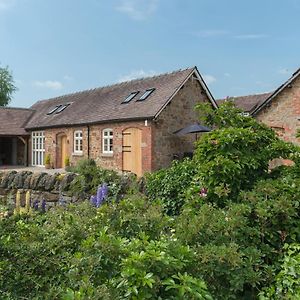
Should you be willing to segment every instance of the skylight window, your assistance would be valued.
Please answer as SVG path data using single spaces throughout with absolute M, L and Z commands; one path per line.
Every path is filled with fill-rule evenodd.
M 55 112 L 55 114 L 61 113 L 63 111 L 71 104 L 67 103 L 69 104 L 64 104 L 59 107 Z
M 150 88 L 152 89 L 147 89 L 145 92 L 137 101 L 142 101 L 148 98 L 152 93 L 153 91 L 154 93 L 155 88 Z
M 138 91 L 134 92 L 132 92 L 132 93 L 128 95 L 128 97 L 124 99 L 122 103 L 128 103 L 140 92 Z
M 52 114 L 56 111 L 58 110 L 56 109 L 58 109 L 63 105 L 58 105 L 56 106 L 50 110 L 47 114 L 47 115 L 51 115 Z
M 57 105 L 48 112 L 47 115 L 58 114 L 65 110 L 70 104 L 71 103 L 66 103 L 68 104 L 63 104 Z

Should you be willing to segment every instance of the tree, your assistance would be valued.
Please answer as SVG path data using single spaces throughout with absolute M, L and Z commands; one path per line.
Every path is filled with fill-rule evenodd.
M 14 86 L 14 81 L 12 75 L 12 74 L 8 68 L 8 67 L 1 68 L 0 66 L 0 106 L 7 106 L 11 100 L 11 97 L 14 91 L 15 92 L 17 89 L 15 85 Z

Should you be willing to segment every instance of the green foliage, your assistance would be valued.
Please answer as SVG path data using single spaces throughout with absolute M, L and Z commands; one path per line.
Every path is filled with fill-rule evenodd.
M 269 162 L 274 159 L 279 157 L 288 158 L 295 152 L 299 151 L 295 146 L 282 141 L 276 136 L 274 131 L 250 117 L 242 116 L 237 109 L 232 108 L 230 103 L 226 103 L 221 105 L 219 110 L 205 110 L 205 119 L 208 124 L 218 126 L 218 128 L 203 136 L 198 142 L 194 157 L 194 161 L 197 168 L 197 180 L 199 187 L 205 187 L 208 191 L 208 199 L 221 205 L 228 199 L 234 202 L 237 198 L 240 190 L 250 190 L 256 181 L 267 176 L 269 169 Z
M 51 161 L 51 157 L 50 154 L 47 154 L 45 158 L 45 165 L 50 165 Z
M 274 280 L 274 275 L 278 270 L 283 249 L 285 243 L 299 243 L 300 239 L 300 179 L 286 174 L 275 179 L 266 179 L 258 182 L 251 191 L 240 192 L 238 203 L 229 203 L 223 208 L 202 199 L 193 199 L 186 203 L 181 214 L 177 219 L 175 230 L 177 238 L 183 243 L 193 247 L 197 254 L 197 273 L 203 277 L 213 295 L 218 299 L 255 299 L 258 291 L 264 286 L 268 285 Z
M 70 158 L 69 157 L 65 157 L 65 160 L 64 161 L 65 167 L 69 167 L 70 165 Z
M 114 199 L 120 195 L 123 191 L 122 188 L 123 186 L 121 177 L 114 171 L 101 168 L 97 166 L 94 160 L 90 159 L 83 159 L 78 162 L 77 166 L 70 169 L 73 172 L 77 173 L 78 175 L 72 182 L 70 186 L 70 190 L 72 194 L 81 196 L 82 197 L 89 197 L 89 195 L 96 193 L 97 189 L 101 184 L 105 183 L 109 185 L 109 198 Z
M 221 104 L 217 110 L 212 108 L 212 106 L 208 103 L 201 103 L 196 106 L 196 110 L 198 111 L 200 120 L 205 124 L 213 128 L 230 128 L 228 127 L 244 128 L 249 127 L 260 128 L 265 127 L 264 126 L 256 122 L 256 120 L 250 117 L 244 115 L 242 110 L 236 107 L 233 102 L 229 100 Z
M 0 66 L 0 106 L 7 106 L 11 100 L 12 95 L 17 89 L 14 84 L 14 81 L 11 73 L 7 67 L 1 68 Z
M 276 276 L 274 284 L 273 284 L 263 292 L 260 295 L 260 300 L 272 299 L 277 300 L 284 300 L 300 299 L 300 244 L 295 244 L 289 245 L 287 244 L 285 248 L 286 252 L 282 263 L 280 272 Z
M 11 218 L 0 222 L 0 293 L 10 299 L 153 299 L 182 299 L 186 297 L 190 299 L 211 299 L 210 295 L 203 280 L 198 276 L 192 273 L 195 255 L 192 249 L 177 242 L 175 237 L 167 233 L 167 225 L 171 225 L 169 218 L 163 215 L 159 205 L 156 211 L 149 209 L 150 204 L 145 200 L 135 198 L 112 205 L 105 204 L 98 210 L 85 203 L 75 206 L 70 206 L 65 209 L 55 209 L 44 215 Z M 117 222 L 111 223 L 120 210 Z M 132 217 L 132 230 L 127 221 Z M 130 210 L 134 206 L 134 213 Z
M 146 179 L 146 188 L 149 199 L 154 200 L 161 200 L 161 201 L 166 212 L 171 215 L 175 215 L 179 213 L 181 208 L 184 203 L 184 196 L 187 190 L 191 183 L 191 179 L 195 173 L 195 167 L 193 161 L 187 158 L 183 161 L 173 161 L 172 166 L 169 168 L 160 170 L 151 174 L 147 174 Z
M 134 179 L 125 180 L 114 172 L 98 168 L 94 161 L 86 160 L 79 163 L 75 170 L 79 175 L 73 186 L 74 193 L 94 193 L 96 188 L 104 182 L 109 184 L 111 192 L 109 201 L 97 209 L 86 203 L 53 209 L 43 215 L 23 215 L 0 220 L 0 293 L 3 299 L 72 299 L 76 300 L 95 299 L 225 299 L 251 300 L 256 299 L 299 299 L 300 187 L 300 152 L 297 147 L 280 141 L 271 130 L 249 118 L 237 113 L 228 103 L 217 112 L 205 111 L 209 124 L 219 128 L 208 134 L 203 135 L 197 145 L 195 158 L 181 162 L 174 162 L 171 168 L 147 175 L 146 187 L 147 196 L 139 192 Z M 292 167 L 282 166 L 269 171 L 269 160 L 275 157 L 290 157 L 295 163 Z

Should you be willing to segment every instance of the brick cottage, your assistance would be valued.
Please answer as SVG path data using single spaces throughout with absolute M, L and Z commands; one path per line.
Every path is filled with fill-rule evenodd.
M 194 108 L 197 103 L 208 102 L 217 109 L 217 105 L 198 70 L 196 67 L 148 78 L 136 80 L 80 92 L 37 102 L 29 109 L 7 108 L 0 108 L 0 165 L 21 165 L 44 166 L 46 154 L 50 156 L 51 163 L 54 168 L 63 168 L 67 158 L 71 164 L 76 164 L 81 158 L 93 158 L 101 167 L 123 171 L 131 171 L 140 176 L 148 172 L 169 166 L 174 157 L 180 157 L 187 153 L 193 151 L 195 136 L 191 135 L 180 137 L 173 133 L 177 130 L 196 122 L 198 118 Z
M 300 130 L 300 69 L 298 69 L 288 80 L 277 89 L 272 92 L 260 94 L 237 97 L 229 97 L 228 99 L 233 100 L 237 107 L 241 108 L 246 113 L 254 117 L 276 131 L 279 136 L 286 141 L 292 142 L 300 145 L 300 139 L 296 137 L 298 128 Z M 221 100 L 217 103 L 227 100 Z

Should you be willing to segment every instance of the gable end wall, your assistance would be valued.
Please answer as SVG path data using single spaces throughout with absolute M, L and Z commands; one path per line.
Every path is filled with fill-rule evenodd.
M 183 136 L 178 136 L 173 133 L 180 129 L 199 121 L 198 115 L 195 109 L 196 104 L 203 102 L 209 101 L 208 97 L 198 81 L 191 77 L 161 113 L 153 125 L 153 160 L 152 165 L 155 170 L 170 166 L 172 160 L 176 157 L 182 158 L 185 153 L 192 152 L 194 149 L 194 145 L 196 138 L 196 134 L 190 134 Z
M 296 137 L 297 130 L 300 128 L 300 121 L 297 119 L 300 118 L 300 76 L 292 82 L 291 87 L 287 87 L 275 97 L 269 106 L 264 108 L 260 111 L 256 117 L 256 119 L 262 122 L 268 126 L 274 129 L 282 139 L 286 141 L 295 143 L 300 145 L 300 139 Z

